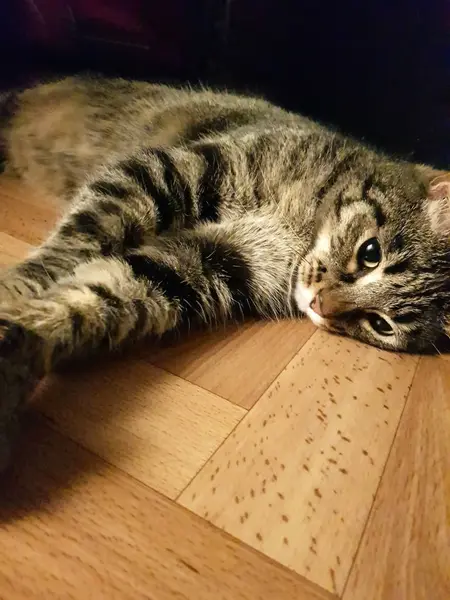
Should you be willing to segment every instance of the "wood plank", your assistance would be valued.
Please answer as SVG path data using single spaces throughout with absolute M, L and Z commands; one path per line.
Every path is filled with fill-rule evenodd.
M 280 372 L 310 337 L 315 329 L 309 321 L 305 321 L 260 322 L 256 323 L 252 322 L 212 332 L 197 332 L 180 340 L 173 341 L 157 351 L 153 361 L 157 365 L 233 402 L 249 409 L 261 396 Z
M 32 250 L 32 246 L 23 241 L 13 237 L 5 233 L 0 231 L 0 268 L 12 266 L 24 258 Z
M 53 421 L 58 429 L 113 464 L 170 497 L 175 497 L 189 482 L 246 413 L 243 409 L 196 386 L 134 357 L 99 361 L 91 368 L 76 369 L 44 382 L 36 399 L 37 406 Z
M 179 498 L 180 503 L 244 541 L 325 588 L 340 593 L 347 578 L 400 417 L 418 358 L 385 353 L 349 340 L 317 331 Z
M 5 600 L 46 600 L 53 598 L 128 600 L 264 600 L 268 598 L 288 600 L 331 600 L 327 593 L 213 528 L 207 523 L 102 461 L 34 419 L 30 419 L 23 438 L 23 446 L 12 471 L 0 479 L 0 599 Z
M 58 198 L 51 195 L 36 186 L 26 182 L 22 179 L 4 174 L 0 174 L 0 194 L 19 200 L 26 200 L 30 207 L 38 207 L 46 204 L 48 208 L 57 211 L 60 204 Z
M 49 199 L 34 192 L 20 182 L 12 181 L 5 177 L 0 177 L 0 227 L 2 231 L 13 237 L 36 246 L 44 240 L 57 220 L 58 210 Z
M 344 596 L 345 600 L 446 600 L 450 598 L 450 378 L 449 363 L 441 359 L 428 357 L 421 360 L 399 429 L 361 546 Z

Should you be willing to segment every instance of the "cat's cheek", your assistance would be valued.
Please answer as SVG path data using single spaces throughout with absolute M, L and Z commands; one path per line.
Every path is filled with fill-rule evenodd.
M 315 295 L 315 292 L 309 288 L 298 282 L 295 289 L 295 300 L 300 311 L 306 314 L 310 311 L 315 314 L 310 307 L 312 301 Z

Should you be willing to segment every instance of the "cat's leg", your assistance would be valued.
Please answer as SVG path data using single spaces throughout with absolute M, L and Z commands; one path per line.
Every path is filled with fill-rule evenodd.
M 20 305 L 0 308 L 0 437 L 26 400 L 34 384 L 61 361 L 79 355 L 94 353 L 104 347 L 117 348 L 126 342 L 152 335 L 158 336 L 187 322 L 213 323 L 249 313 L 271 316 L 289 315 L 288 291 L 290 267 L 296 249 L 290 233 L 273 219 L 259 217 L 228 223 L 204 225 L 176 236 L 160 236 L 153 244 L 119 258 L 101 258 L 76 267 L 73 275 L 63 279 L 39 298 L 29 300 Z
M 207 159 L 200 153 L 175 148 L 164 150 L 142 150 L 132 157 L 106 169 L 77 193 L 69 210 L 48 240 L 22 263 L 0 274 L 0 305 L 23 298 L 37 296 L 54 283 L 71 273 L 79 264 L 100 256 L 120 255 L 126 251 L 140 246 L 148 238 L 165 231 L 175 231 L 206 215 L 201 214 L 202 208 L 197 198 L 202 176 L 207 168 Z M 209 177 L 213 180 L 214 174 L 209 170 Z

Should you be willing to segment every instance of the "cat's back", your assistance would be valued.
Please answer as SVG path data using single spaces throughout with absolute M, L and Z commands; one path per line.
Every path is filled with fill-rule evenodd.
M 29 180 L 40 183 L 45 190 L 57 196 L 65 196 L 83 179 L 102 164 L 112 162 L 144 145 L 163 147 L 192 141 L 208 135 L 228 133 L 242 126 L 259 127 L 271 126 L 275 123 L 290 123 L 300 119 L 261 99 L 216 92 L 207 89 L 195 90 L 120 79 L 102 79 L 87 77 L 71 77 L 54 82 L 39 85 L 16 94 L 9 104 L 12 108 L 9 121 L 3 134 L 9 161 L 9 169 Z

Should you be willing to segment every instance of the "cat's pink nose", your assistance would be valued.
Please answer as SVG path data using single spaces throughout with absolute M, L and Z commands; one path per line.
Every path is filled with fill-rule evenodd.
M 322 304 L 321 294 L 319 291 L 310 303 L 310 308 L 318 315 L 322 317 L 323 317 Z

